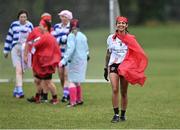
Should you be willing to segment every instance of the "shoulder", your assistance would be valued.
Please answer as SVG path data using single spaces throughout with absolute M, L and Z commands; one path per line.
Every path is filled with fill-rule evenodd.
M 10 26 L 12 28 L 16 26 L 19 26 L 20 25 L 19 21 L 13 21 Z
M 83 33 L 79 31 L 78 34 L 80 36 L 85 39 L 87 39 L 86 35 Z
M 108 40 L 113 39 L 114 34 L 110 34 L 107 39 Z
M 36 31 L 40 30 L 38 26 L 36 27 L 34 27 L 33 31 Z
M 113 38 L 114 34 L 110 34 L 107 39 L 107 41 L 108 43 L 113 40 Z
M 129 34 L 125 35 L 129 38 L 134 39 L 136 39 L 135 35 Z
M 35 27 L 35 29 L 34 27 L 31 33 L 36 34 L 37 34 L 41 33 L 39 27 Z
M 56 28 L 60 28 L 61 27 L 61 23 L 58 23 L 54 25 L 54 31 Z
M 71 38 L 76 36 L 72 33 L 69 33 L 68 37 Z
M 32 28 L 33 26 L 33 24 L 29 21 L 27 21 L 26 25 Z

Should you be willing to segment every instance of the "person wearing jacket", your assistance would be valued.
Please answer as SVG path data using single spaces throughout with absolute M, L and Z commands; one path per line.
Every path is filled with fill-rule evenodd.
M 144 72 L 146 68 L 148 63 L 148 59 L 144 51 L 141 47 L 136 40 L 135 36 L 129 34 L 127 30 L 128 26 L 128 20 L 127 18 L 122 16 L 118 16 L 116 19 L 116 28 L 117 28 L 115 33 L 108 36 L 107 41 L 107 49 L 105 61 L 104 76 L 104 77 L 108 82 L 108 74 L 111 83 L 112 89 L 112 102 L 114 113 L 114 115 L 111 121 L 113 123 L 126 120 L 126 116 L 125 115 L 128 103 L 128 98 L 127 94 L 128 90 L 128 84 L 130 83 L 134 85 L 135 84 L 139 84 L 143 86 L 146 79 Z M 119 117 L 119 81 L 120 83 L 121 105 L 121 114 Z
M 76 19 L 72 19 L 70 25 L 71 32 L 68 36 L 67 41 L 67 49 L 65 53 L 63 58 L 60 63 L 60 66 L 63 66 L 67 64 L 68 62 L 68 66 L 67 70 L 68 74 L 69 91 L 70 99 L 68 107 L 73 107 L 77 105 L 83 104 L 82 91 L 82 87 L 81 83 L 85 80 L 87 65 L 87 60 L 89 53 L 88 45 L 87 41 L 87 37 L 79 30 L 79 21 Z

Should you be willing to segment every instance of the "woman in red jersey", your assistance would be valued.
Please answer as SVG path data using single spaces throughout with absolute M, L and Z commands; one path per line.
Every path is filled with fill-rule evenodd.
M 147 56 L 146 55 L 143 50 L 138 43 L 133 35 L 129 34 L 127 30 L 128 26 L 128 20 L 126 17 L 118 16 L 116 19 L 116 27 L 117 29 L 115 33 L 108 36 L 107 43 L 108 46 L 106 55 L 106 59 L 104 71 L 104 77 L 107 81 L 108 79 L 108 74 L 110 75 L 109 76 L 112 88 L 112 102 L 114 111 L 114 115 L 112 120 L 110 121 L 113 123 L 126 120 L 125 113 L 127 108 L 128 100 L 127 93 L 128 87 L 128 83 L 135 84 L 140 84 L 142 87 L 144 83 L 146 78 L 144 74 L 144 72 L 147 66 L 148 62 Z M 120 82 L 121 104 L 121 114 L 119 117 L 119 82 Z

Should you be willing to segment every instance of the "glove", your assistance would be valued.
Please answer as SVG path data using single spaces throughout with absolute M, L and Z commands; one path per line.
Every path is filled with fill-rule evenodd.
M 5 53 L 4 56 L 6 58 L 8 58 L 8 53 Z
M 106 81 L 110 81 L 108 79 L 108 69 L 106 68 L 104 68 L 104 78 Z
M 90 56 L 88 54 L 87 59 L 88 62 L 90 60 Z

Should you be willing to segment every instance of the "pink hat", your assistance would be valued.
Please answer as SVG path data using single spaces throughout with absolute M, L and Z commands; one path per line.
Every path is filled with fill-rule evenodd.
M 68 10 L 64 10 L 59 13 L 58 14 L 58 15 L 67 17 L 70 21 L 73 17 L 72 14 L 72 12 Z

